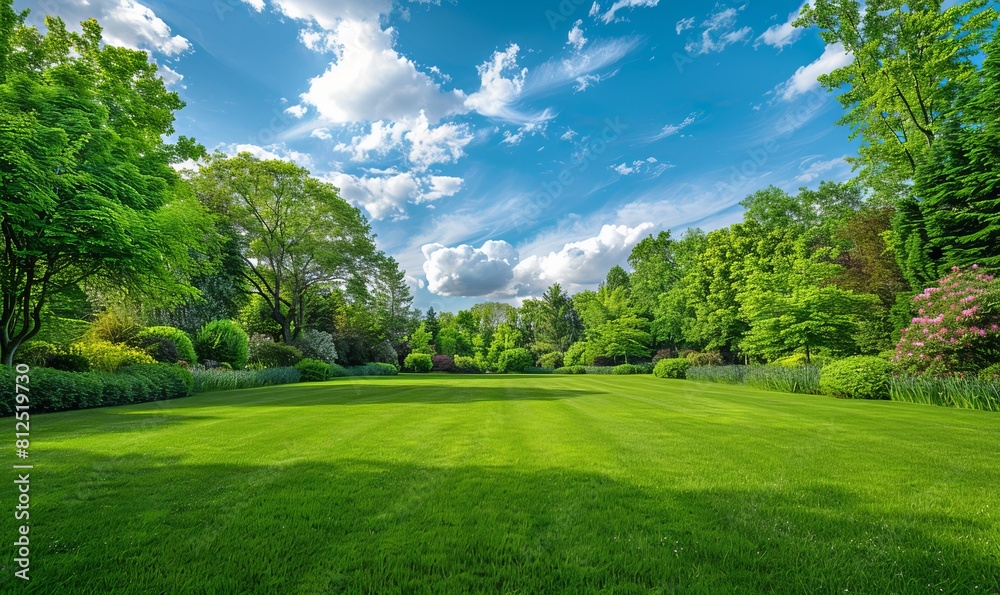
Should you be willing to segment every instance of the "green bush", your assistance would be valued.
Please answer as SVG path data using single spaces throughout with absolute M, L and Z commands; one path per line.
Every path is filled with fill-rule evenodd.
M 612 370 L 612 374 L 617 375 L 627 375 L 648 374 L 652 372 L 652 365 L 634 364 L 622 364 L 614 367 Z
M 299 336 L 295 341 L 295 346 L 301 353 L 303 358 L 317 359 L 331 364 L 335 362 L 337 358 L 337 352 L 333 336 L 329 333 L 312 329 L 306 329 L 301 332 Z
M 692 367 L 720 366 L 724 363 L 721 355 L 717 352 L 691 352 L 684 357 L 690 362 Z
M 586 366 L 567 366 L 565 367 L 556 368 L 552 373 L 559 374 L 586 374 Z
M 132 341 L 142 329 L 141 325 L 131 316 L 112 310 L 107 310 L 96 317 L 95 321 L 91 324 L 85 337 L 85 342 L 106 342 L 116 344 L 126 344 Z
M 349 376 L 348 370 L 341 366 L 337 364 L 330 364 L 328 370 L 327 377 L 331 379 L 345 377 Z
M 262 368 L 273 368 L 294 367 L 305 358 L 304 353 L 295 346 L 269 341 L 263 341 L 252 345 L 249 351 L 248 361 L 250 365 Z
M 534 359 L 529 350 L 522 348 L 516 348 L 503 351 L 499 356 L 497 363 L 498 372 L 503 373 L 521 373 L 534 365 Z
M 545 368 L 533 366 L 527 368 L 523 370 L 523 373 L 528 374 L 551 374 L 555 371 L 551 368 Z
M 138 332 L 133 340 L 132 345 L 136 347 L 144 347 L 154 339 L 161 339 L 171 341 L 176 347 L 178 359 L 167 363 L 175 363 L 178 361 L 183 361 L 189 364 L 194 364 L 198 362 L 197 357 L 192 340 L 184 331 L 170 326 L 157 326 L 144 329 Z M 155 359 L 157 355 L 151 353 Z
M 371 376 L 393 376 L 398 375 L 399 371 L 395 365 L 382 362 L 373 362 L 360 366 L 355 366 L 346 369 L 348 376 L 358 377 Z
M 826 363 L 827 358 L 817 355 L 813 355 L 807 360 L 806 355 L 802 353 L 797 353 L 777 360 L 772 363 L 774 365 L 786 368 L 800 368 L 809 365 L 820 367 Z
M 294 366 L 301 376 L 301 382 L 317 382 L 327 380 L 330 369 L 330 365 L 322 360 L 308 358 L 300 361 Z
M 537 363 L 539 367 L 556 369 L 564 366 L 564 354 L 560 352 L 551 352 L 543 355 L 539 358 Z
M 455 368 L 457 373 L 468 374 L 478 374 L 483 373 L 483 370 L 476 361 L 475 358 L 466 356 L 456 355 L 454 358 Z
M 668 358 L 659 360 L 654 367 L 653 374 L 658 378 L 681 379 L 685 379 L 690 368 L 694 367 L 691 358 Z
M 86 321 L 54 317 L 45 317 L 40 331 L 33 339 L 34 341 L 50 343 L 64 348 L 83 340 L 90 330 L 91 324 Z
M 104 341 L 93 341 L 74 345 L 73 349 L 86 358 L 93 370 L 104 372 L 115 372 L 125 366 L 156 364 L 156 360 L 146 352 L 123 344 L 115 344 Z
M 586 374 L 595 375 L 611 375 L 614 370 L 614 366 L 587 366 L 584 368 Z
M 404 370 L 409 372 L 428 373 L 432 370 L 433 366 L 432 358 L 429 354 L 413 352 L 407 355 L 404 361 Z
M 148 365 L 136 365 L 122 368 L 119 374 L 145 378 L 153 384 L 153 393 L 148 400 L 164 400 L 175 399 L 190 396 L 194 391 L 194 377 L 190 371 L 177 365 L 159 363 Z
M 243 369 L 246 365 L 248 358 L 248 346 L 249 340 L 245 331 L 237 324 L 230 320 L 219 320 L 208 323 L 197 333 L 194 343 L 195 350 L 202 362 L 211 360 L 221 363 L 228 363 L 235 369 Z
M 979 379 L 985 381 L 1000 381 L 1000 362 L 987 367 L 979 371 L 978 376 Z
M 820 390 L 825 394 L 841 398 L 864 399 L 888 399 L 890 395 L 890 385 L 895 367 L 889 362 L 874 356 L 854 356 L 828 364 L 822 370 L 819 383 Z
M 295 368 L 273 368 L 262 370 L 254 370 L 232 371 L 198 369 L 193 371 L 195 386 L 195 392 L 201 393 L 254 388 L 277 385 L 300 383 L 301 375 Z
M 90 362 L 76 349 L 68 349 L 51 343 L 32 341 L 22 345 L 15 354 L 15 363 L 25 363 L 32 367 L 41 367 L 70 372 L 90 372 Z

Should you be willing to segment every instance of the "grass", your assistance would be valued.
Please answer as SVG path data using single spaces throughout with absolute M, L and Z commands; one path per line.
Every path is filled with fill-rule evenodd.
M 170 402 L 36 416 L 32 421 L 32 579 L 19 593 L 222 593 L 438 592 L 792 593 L 1000 593 L 1000 415 L 986 412 L 764 392 L 744 387 L 656 379 L 648 376 L 486 376 L 406 375 L 206 394 Z M 13 548 L 7 545 L 0 591 L 11 592 Z M 9 543 L 15 534 L 14 520 L 5 514 L 0 529 Z

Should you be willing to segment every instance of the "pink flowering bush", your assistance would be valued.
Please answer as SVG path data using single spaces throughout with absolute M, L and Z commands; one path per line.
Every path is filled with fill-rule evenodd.
M 949 375 L 977 371 L 997 362 L 1000 357 L 1000 283 L 974 265 L 968 269 L 953 268 L 951 273 L 939 281 L 937 286 L 928 288 L 913 298 L 913 317 L 910 325 L 902 331 L 902 337 L 897 346 L 895 360 L 906 372 L 918 374 Z

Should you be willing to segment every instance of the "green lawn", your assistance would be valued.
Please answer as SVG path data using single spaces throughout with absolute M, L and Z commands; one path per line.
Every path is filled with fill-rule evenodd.
M 406 376 L 208 394 L 175 402 L 37 416 L 32 421 L 32 578 L 29 589 L 12 583 L 12 545 L 3 554 L 2 592 L 73 593 L 581 592 L 1000 593 L 1000 414 L 885 402 L 858 402 L 643 377 L 567 376 Z M 3 542 L 14 541 L 14 521 L 5 514 Z M 12 461 L 13 420 L 8 418 L 11 439 L 3 441 L 3 454 Z M 9 503 L 15 489 L 8 480 L 3 499 Z

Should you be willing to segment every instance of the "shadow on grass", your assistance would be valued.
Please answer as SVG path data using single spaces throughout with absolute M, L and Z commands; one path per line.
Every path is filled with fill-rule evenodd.
M 111 592 L 304 593 L 377 592 L 682 592 L 715 593 L 798 592 L 989 593 L 999 590 L 996 519 L 955 517 L 921 511 L 916 502 L 885 503 L 866 491 L 853 492 L 820 481 L 788 490 L 766 487 L 688 489 L 639 487 L 604 475 L 566 470 L 473 466 L 451 467 L 355 460 L 286 463 L 273 466 L 188 464 L 170 458 L 130 455 L 101 462 L 85 450 L 59 452 L 80 464 L 47 470 L 44 489 L 32 500 L 33 574 L 25 593 Z M 0 570 L 9 577 L 11 560 L 4 559 Z M 6 534 L 13 534 L 10 519 L 3 521 Z M 97 469 L 81 480 L 80 469 Z

